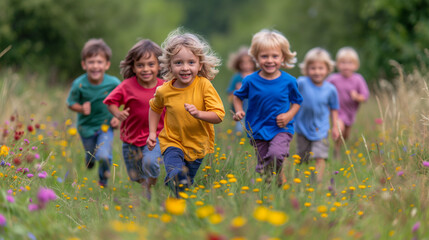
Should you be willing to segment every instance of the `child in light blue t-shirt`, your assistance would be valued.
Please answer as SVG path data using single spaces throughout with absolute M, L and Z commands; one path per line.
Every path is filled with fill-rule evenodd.
M 71 87 L 67 101 L 68 108 L 78 113 L 77 128 L 82 140 L 86 155 L 86 166 L 89 170 L 94 167 L 95 161 L 99 161 L 99 167 L 98 171 L 99 177 L 99 185 L 105 187 L 110 173 L 110 166 L 112 163 L 112 154 L 113 128 L 119 127 L 119 120 L 114 118 L 103 101 L 113 89 L 120 84 L 120 80 L 116 77 L 105 74 L 110 66 L 111 51 L 107 44 L 101 39 L 90 39 L 84 46 L 81 55 L 82 60 L 81 64 L 86 73 L 75 79 Z
M 300 66 L 304 76 L 298 78 L 298 88 L 303 97 L 303 101 L 301 107 L 296 116 L 294 125 L 297 136 L 297 148 L 298 154 L 301 158 L 301 161 L 308 163 L 310 157 L 316 160 L 317 180 L 320 182 L 322 180 L 325 167 L 325 161 L 328 157 L 329 149 L 329 142 L 328 137 L 330 128 L 330 117 L 332 122 L 332 136 L 335 141 L 339 136 L 339 131 L 337 126 L 339 103 L 337 91 L 334 85 L 325 81 L 329 73 L 333 71 L 334 64 L 328 52 L 321 48 L 312 48 L 306 55 L 304 61 Z

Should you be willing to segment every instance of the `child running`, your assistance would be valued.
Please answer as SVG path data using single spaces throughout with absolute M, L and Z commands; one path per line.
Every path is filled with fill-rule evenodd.
M 198 169 L 206 155 L 214 152 L 214 138 L 215 134 L 213 124 L 221 123 L 225 115 L 223 104 L 217 92 L 209 80 L 213 80 L 218 71 L 216 67 L 220 65 L 220 61 L 214 54 L 206 41 L 196 35 L 182 32 L 180 28 L 170 33 L 162 45 L 163 53 L 160 59 L 164 77 L 168 82 L 157 89 L 154 98 L 150 100 L 149 121 L 149 135 L 147 143 L 150 150 L 157 146 L 156 134 L 157 126 L 162 112 L 165 107 L 164 128 L 159 135 L 159 142 L 164 159 L 166 173 L 165 184 L 169 186 L 179 198 L 179 192 L 192 185 Z
M 325 80 L 329 73 L 333 71 L 334 63 L 326 50 L 316 47 L 306 53 L 303 63 L 299 65 L 304 76 L 298 78 L 298 88 L 304 99 L 301 108 L 298 112 L 294 123 L 297 135 L 297 150 L 298 154 L 301 158 L 301 162 L 308 163 L 311 156 L 315 161 L 318 182 L 322 182 L 325 165 L 325 161 L 328 157 L 329 151 L 329 142 L 328 138 L 330 127 L 330 117 L 332 121 L 332 137 L 335 141 L 339 135 L 339 131 L 336 125 L 338 118 L 338 107 L 339 109 L 338 95 L 335 86 Z
M 296 53 L 290 51 L 290 45 L 286 37 L 276 30 L 268 30 L 264 29 L 254 35 L 252 41 L 249 53 L 256 61 L 260 68 L 260 70 L 251 74 L 244 78 L 240 89 L 234 92 L 234 97 L 233 101 L 236 112 L 234 116 L 234 120 L 239 121 L 245 117 L 245 123 L 251 143 L 255 148 L 258 157 L 258 161 L 256 167 L 256 172 L 267 176 L 266 181 L 270 183 L 274 170 L 280 177 L 276 179 L 279 185 L 283 184 L 285 180 L 281 171 L 282 169 L 284 158 L 289 156 L 289 146 L 294 134 L 293 119 L 300 107 L 302 101 L 302 97 L 298 90 L 296 79 L 292 76 L 284 71 L 280 70 L 281 67 L 290 68 L 294 66 Z M 243 108 L 243 100 L 248 99 L 249 107 L 245 114 Z
M 120 137 L 123 142 L 122 148 L 124 160 L 130 180 L 140 183 L 146 192 L 146 197 L 150 199 L 150 192 L 151 186 L 155 184 L 160 171 L 160 167 L 158 161 L 161 157 L 161 152 L 158 144 L 152 151 L 148 150 L 146 143 L 149 133 L 149 123 L 148 119 L 149 105 L 149 101 L 153 96 L 157 87 L 162 85 L 165 82 L 157 77 L 160 69 L 158 58 L 162 53 L 161 47 L 149 40 L 141 40 L 130 49 L 124 60 L 120 62 L 121 73 L 125 79 L 119 86 L 114 89 L 104 101 L 108 106 L 109 111 L 122 122 L 120 130 Z M 156 134 L 157 136 L 164 126 L 164 114 L 162 114 L 159 121 L 156 126 Z M 123 111 L 118 108 L 123 105 Z
M 232 70 L 236 72 L 232 77 L 230 81 L 229 85 L 227 89 L 228 97 L 228 101 L 232 103 L 233 96 L 233 92 L 241 88 L 243 78 L 257 70 L 256 64 L 253 59 L 248 52 L 248 47 L 241 47 L 238 51 L 233 53 L 229 56 L 228 67 Z M 235 125 L 235 132 L 242 133 L 243 129 L 241 122 L 237 121 Z M 243 103 L 243 110 L 246 111 L 247 109 L 247 99 Z M 233 105 L 232 106 L 232 110 L 235 112 Z
M 84 46 L 81 53 L 81 66 L 87 72 L 74 80 L 67 100 L 68 107 L 73 111 L 77 112 L 77 126 L 86 154 L 86 165 L 89 170 L 94 167 L 95 161 L 99 161 L 99 167 L 98 171 L 99 177 L 99 185 L 103 187 L 107 186 L 108 177 L 110 176 L 110 166 L 112 163 L 112 154 L 113 128 L 118 127 L 119 123 L 118 119 L 111 115 L 103 101 L 108 94 L 120 84 L 119 78 L 104 73 L 110 68 L 110 60 L 112 53 L 108 45 L 101 39 L 90 39 Z
M 365 80 L 361 75 L 355 72 L 359 69 L 359 57 L 356 51 L 350 47 L 342 47 L 337 53 L 336 58 L 337 68 L 339 72 L 330 75 L 327 81 L 335 85 L 339 95 L 340 107 L 338 113 L 339 119 L 338 123 L 344 140 L 348 140 L 351 130 L 351 128 L 354 122 L 360 103 L 365 102 L 369 97 L 369 91 Z M 342 142 L 340 138 L 336 141 L 334 155 L 338 159 L 340 152 Z

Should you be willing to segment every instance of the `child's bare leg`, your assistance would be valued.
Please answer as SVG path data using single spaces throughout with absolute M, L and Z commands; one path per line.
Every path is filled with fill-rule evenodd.
M 321 158 L 317 158 L 315 159 L 316 161 L 316 171 L 318 172 L 317 175 L 317 181 L 320 183 L 322 181 L 325 168 L 326 164 L 325 159 Z
M 343 143 L 341 137 L 341 135 L 335 142 L 334 153 L 334 157 L 335 159 L 339 159 L 341 150 L 341 146 Z M 338 125 L 340 129 L 340 133 L 345 140 L 346 138 L 346 127 L 343 121 L 342 120 L 338 120 Z

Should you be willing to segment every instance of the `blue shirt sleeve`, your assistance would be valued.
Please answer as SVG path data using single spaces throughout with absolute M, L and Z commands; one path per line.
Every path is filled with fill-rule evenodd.
M 331 88 L 332 94 L 330 94 L 329 104 L 332 111 L 333 110 L 338 110 L 339 108 L 339 100 L 338 93 L 334 85 L 330 84 L 333 86 Z
M 292 82 L 290 90 L 290 103 L 293 104 L 297 104 L 301 105 L 303 98 L 298 89 L 298 86 L 297 81 L 293 81 L 295 82 Z
M 227 93 L 230 94 L 232 94 L 236 89 L 237 82 L 238 83 L 242 81 L 242 78 L 240 74 L 239 73 L 235 73 L 237 74 L 234 74 L 230 81 L 230 83 L 227 89 Z
M 240 89 L 235 91 L 234 90 L 234 95 L 241 99 L 242 100 L 248 98 L 249 87 L 249 83 L 248 79 L 250 78 L 246 77 L 245 77 L 242 82 L 242 85 Z

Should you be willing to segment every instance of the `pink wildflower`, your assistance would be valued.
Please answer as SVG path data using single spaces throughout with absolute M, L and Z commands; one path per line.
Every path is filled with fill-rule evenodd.
M 423 161 L 423 166 L 428 167 L 429 167 L 429 161 Z
M 2 227 L 6 226 L 7 221 L 6 223 L 6 217 L 5 219 L 4 215 L 0 214 L 0 226 L 4 226 Z
M 380 118 L 376 118 L 375 121 L 375 123 L 381 125 L 383 122 L 384 121 Z
M 30 173 L 31 174 L 27 174 L 28 179 L 29 178 L 32 178 L 34 175 Z
M 416 232 L 419 228 L 420 226 L 420 222 L 416 222 L 412 228 L 412 232 Z
M 8 202 L 13 203 L 15 202 L 15 200 L 13 196 L 9 195 L 8 194 L 6 198 Z
M 28 208 L 30 212 L 34 211 L 39 210 L 38 205 L 34 204 L 30 204 L 29 203 Z
M 38 200 L 38 209 L 43 209 L 45 208 L 47 203 L 48 203 L 52 200 L 55 200 L 57 197 L 55 193 L 52 189 L 46 188 L 40 188 L 37 196 Z
M 45 179 L 47 177 L 47 173 L 48 172 L 44 171 L 38 174 L 39 179 L 40 178 Z

